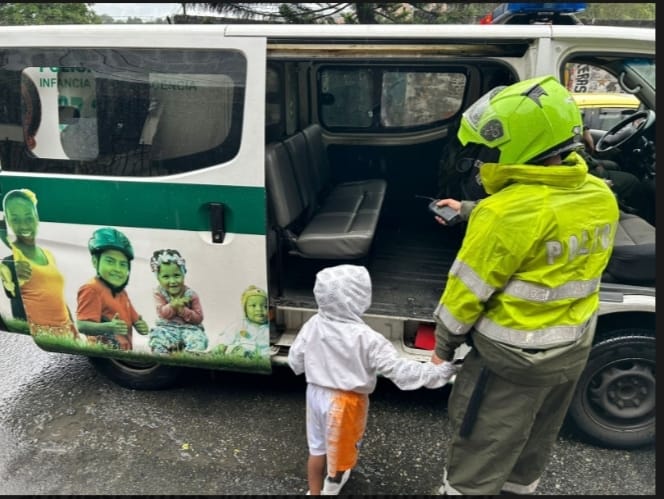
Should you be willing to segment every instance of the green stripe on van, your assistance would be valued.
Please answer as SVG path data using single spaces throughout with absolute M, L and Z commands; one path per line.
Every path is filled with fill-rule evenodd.
M 225 205 L 226 232 L 262 235 L 266 234 L 265 189 L 261 187 L 247 187 L 107 180 L 100 180 L 0 175 L 0 192 L 2 196 L 12 189 L 27 188 L 36 193 L 40 220 L 46 222 L 186 230 L 199 231 L 210 230 L 208 203 L 221 203 Z

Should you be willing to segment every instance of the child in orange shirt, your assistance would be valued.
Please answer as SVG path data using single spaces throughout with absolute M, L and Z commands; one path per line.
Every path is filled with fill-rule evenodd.
M 103 227 L 95 231 L 89 241 L 88 246 L 97 275 L 80 287 L 78 293 L 77 324 L 80 332 L 86 335 L 91 342 L 104 344 L 124 350 L 132 350 L 132 332 L 134 328 L 141 336 L 149 333 L 149 327 L 134 308 L 125 289 L 129 279 L 131 262 L 134 256 L 133 249 L 128 239 L 122 232 L 110 227 Z

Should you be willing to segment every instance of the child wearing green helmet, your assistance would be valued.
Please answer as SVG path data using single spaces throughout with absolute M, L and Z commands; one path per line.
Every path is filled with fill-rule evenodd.
M 128 239 L 122 232 L 110 227 L 96 229 L 90 239 L 88 245 L 96 275 L 80 287 L 78 293 L 77 324 L 80 332 L 86 335 L 91 343 L 101 344 L 124 350 L 132 350 L 132 333 L 134 329 L 141 335 L 147 335 L 150 328 L 134 308 L 125 288 L 129 280 L 131 261 L 134 257 L 133 249 Z
M 166 354 L 175 351 L 183 350 L 187 352 L 203 353 L 207 348 L 208 340 L 202 324 L 203 318 L 203 312 L 200 299 L 197 293 L 185 284 L 186 264 L 185 260 L 176 249 L 162 249 L 154 252 L 150 262 L 151 269 L 160 284 L 155 289 L 153 295 L 155 301 L 157 316 L 156 325 L 150 330 L 148 344 L 153 352 Z

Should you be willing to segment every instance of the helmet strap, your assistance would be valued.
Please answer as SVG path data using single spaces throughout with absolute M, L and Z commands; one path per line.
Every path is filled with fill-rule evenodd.
M 118 294 L 124 290 L 128 283 L 129 279 L 127 279 L 123 285 L 119 286 L 114 286 L 110 283 L 107 281 L 97 273 L 97 277 L 105 286 L 109 288 L 112 293 L 113 297 L 114 297 Z

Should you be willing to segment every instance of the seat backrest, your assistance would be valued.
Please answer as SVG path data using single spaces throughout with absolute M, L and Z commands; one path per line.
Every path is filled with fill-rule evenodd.
M 276 142 L 266 145 L 266 184 L 273 214 L 276 224 L 282 228 L 287 228 L 300 218 L 305 209 L 291 163 L 289 155 L 283 143 Z
M 311 163 L 315 190 L 318 196 L 330 189 L 332 181 L 330 167 L 326 147 L 323 140 L 321 127 L 317 124 L 311 124 L 302 130 L 306 143 Z
M 312 172 L 312 165 L 310 161 L 306 143 L 304 136 L 300 131 L 283 141 L 290 157 L 301 198 L 308 216 L 312 216 L 316 209 L 319 201 Z
M 656 229 L 641 217 L 621 211 L 615 238 L 614 247 L 609 261 L 602 278 L 603 282 L 613 282 L 636 285 L 654 286 L 656 278 Z

